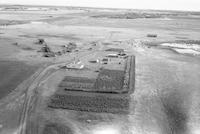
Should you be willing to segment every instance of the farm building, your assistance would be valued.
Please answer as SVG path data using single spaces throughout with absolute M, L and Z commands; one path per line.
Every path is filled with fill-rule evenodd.
M 74 61 L 74 62 L 67 65 L 66 66 L 67 69 L 83 69 L 84 67 L 84 63 L 83 65 L 81 61 Z
M 93 63 L 99 63 L 99 59 L 92 59 L 88 62 Z
M 107 57 L 114 58 L 118 58 L 118 54 L 108 54 Z
M 107 58 L 103 58 L 102 61 L 104 62 L 108 62 L 108 59 Z
M 106 64 L 108 64 L 108 58 L 103 58 L 101 63 Z

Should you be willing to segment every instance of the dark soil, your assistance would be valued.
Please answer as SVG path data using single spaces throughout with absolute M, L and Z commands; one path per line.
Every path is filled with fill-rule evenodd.
M 13 90 L 22 82 L 26 79 L 32 74 L 34 73 L 37 68 L 37 66 L 30 66 L 25 64 L 21 62 L 11 61 L 0 61 L 0 99 L 1 99 L 7 95 Z

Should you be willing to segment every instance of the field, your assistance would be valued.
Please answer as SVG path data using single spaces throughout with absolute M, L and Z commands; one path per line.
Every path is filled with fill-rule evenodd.
M 89 93 L 86 95 L 85 95 L 80 92 L 74 92 L 77 94 L 70 94 L 68 91 L 68 93 L 63 95 L 61 94 L 54 95 L 51 99 L 49 104 L 48 106 L 52 108 L 57 108 L 75 110 L 82 111 L 95 112 L 102 113 L 100 112 L 113 113 L 117 113 L 124 114 L 129 112 L 129 104 L 130 98 L 127 96 L 121 95 L 123 96 L 115 96 L 110 95 L 110 96 L 94 94 L 95 93 Z
M 60 90 L 71 91 L 77 91 L 103 93 L 118 93 L 118 90 L 122 90 L 123 85 L 123 81 L 124 73 L 123 71 L 113 70 L 109 70 L 103 69 L 99 74 L 97 78 L 98 79 L 89 79 L 81 77 L 72 77 L 68 76 L 59 84 L 59 88 Z M 108 70 L 109 72 L 109 73 L 107 72 Z M 114 82 L 117 81 L 117 83 Z M 114 75 L 112 74 L 115 73 Z M 105 74 L 106 72 L 106 76 Z
M 0 99 L 1 99 L 13 91 L 18 85 L 29 77 L 30 77 L 30 75 L 34 73 L 37 68 L 37 66 L 31 66 L 24 64 L 20 62 L 12 61 L 0 61 L 0 82 Z
M 123 14 L 105 14 L 93 16 L 91 17 L 98 18 L 104 18 L 119 19 L 131 19 L 146 18 L 160 18 L 164 17 L 164 16 L 160 14 L 156 14 L 144 13 L 143 14 L 139 13 L 125 13 Z
M 94 89 L 98 91 L 99 92 L 103 92 L 107 93 L 106 92 L 110 93 L 115 92 L 120 92 L 121 89 L 122 91 L 124 79 L 124 71 L 114 70 L 102 69 L 98 76 L 96 81 L 94 85 Z
M 93 86 L 96 80 L 94 79 L 90 79 L 82 77 L 76 77 L 66 76 L 63 80 L 59 85 L 60 90 L 64 89 L 64 90 L 68 91 L 66 90 L 73 90 L 71 91 L 75 90 L 86 91 L 84 90 L 88 91 L 92 90 L 94 86 Z
M 77 83 L 75 82 L 80 83 L 94 83 L 95 81 L 95 79 L 90 79 L 86 77 L 76 77 L 66 76 L 63 80 L 63 82 L 72 82 Z

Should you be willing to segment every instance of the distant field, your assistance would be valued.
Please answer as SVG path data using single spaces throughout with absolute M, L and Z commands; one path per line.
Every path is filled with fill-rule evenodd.
M 34 73 L 34 71 L 38 68 L 35 66 L 29 66 L 20 62 L 10 61 L 0 61 L 0 99 L 1 99 L 7 95 L 20 84 L 23 80 L 27 79 L 30 75 Z
M 27 21 L 13 20 L 1 20 L 0 18 L 0 26 L 3 25 L 7 25 L 5 26 L 11 25 L 24 24 L 29 22 Z
M 114 14 L 113 13 L 111 14 L 105 13 L 107 14 L 95 15 L 90 17 L 99 18 L 105 18 L 120 19 L 131 19 L 146 18 L 160 18 L 165 17 L 160 14 L 156 14 L 144 13 L 140 14 L 142 13 L 137 13 L 129 12 L 131 13 Z

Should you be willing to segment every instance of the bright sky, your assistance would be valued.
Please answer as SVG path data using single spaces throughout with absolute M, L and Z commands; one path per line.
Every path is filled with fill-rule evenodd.
M 55 5 L 66 6 L 70 6 L 97 7 L 116 8 L 122 8 L 141 9 L 154 9 L 173 10 L 187 10 L 200 11 L 200 0 L 0 0 L 0 4 L 26 4 L 31 5 L 29 4 L 40 5 Z

